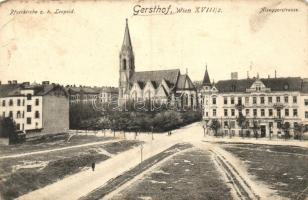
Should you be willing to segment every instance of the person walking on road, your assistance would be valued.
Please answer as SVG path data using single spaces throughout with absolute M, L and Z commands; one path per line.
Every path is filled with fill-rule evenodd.
M 95 169 L 95 162 L 92 162 L 92 171 L 96 170 Z

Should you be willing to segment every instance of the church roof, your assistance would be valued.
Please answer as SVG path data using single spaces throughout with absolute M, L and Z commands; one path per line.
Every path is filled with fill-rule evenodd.
M 262 81 L 266 87 L 271 89 L 271 91 L 301 91 L 303 90 L 302 85 L 303 80 L 299 77 L 287 77 L 285 78 L 274 78 L 260 79 L 260 81 Z M 232 80 L 226 80 L 218 81 L 215 85 L 219 92 L 246 92 L 246 89 L 250 88 L 252 84 L 256 81 L 256 77 L 252 79 L 248 79 Z
M 178 89 L 195 89 L 195 86 L 194 85 L 187 74 L 183 75 L 180 75 L 178 79 L 177 86 Z
M 126 23 L 124 37 L 122 46 L 122 50 L 127 49 L 132 50 L 132 44 L 131 40 L 130 35 L 128 24 L 128 19 L 126 19 Z
M 170 70 L 164 70 L 150 71 L 134 72 L 131 78 L 130 77 L 130 82 L 138 82 L 139 86 L 140 85 L 139 82 L 143 82 L 144 84 L 148 81 L 151 81 L 154 87 L 159 85 L 162 81 L 164 79 L 171 86 L 175 86 L 177 82 L 178 77 L 180 74 L 180 70 L 178 69 L 174 69 Z
M 211 84 L 209 76 L 207 69 L 207 66 L 206 69 L 203 80 L 202 85 L 207 86 L 211 86 Z

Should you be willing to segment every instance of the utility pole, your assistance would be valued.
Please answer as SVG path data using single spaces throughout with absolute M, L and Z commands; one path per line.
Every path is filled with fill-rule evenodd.
M 141 162 L 139 163 L 142 163 L 143 159 L 143 144 L 140 145 L 141 158 Z

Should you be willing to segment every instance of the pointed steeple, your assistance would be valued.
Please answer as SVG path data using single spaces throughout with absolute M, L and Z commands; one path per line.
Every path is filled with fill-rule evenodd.
M 128 24 L 128 20 L 126 17 L 126 23 L 124 37 L 122 46 L 122 50 L 131 50 L 132 52 L 132 45 L 130 35 Z
M 209 76 L 207 68 L 207 66 L 206 64 L 206 68 L 203 80 L 202 85 L 205 86 L 211 86 L 211 82 Z

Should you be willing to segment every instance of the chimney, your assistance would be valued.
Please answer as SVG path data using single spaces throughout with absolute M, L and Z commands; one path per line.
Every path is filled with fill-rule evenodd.
M 247 71 L 247 79 L 249 79 L 249 71 Z
M 277 71 L 275 69 L 275 78 L 277 78 Z
M 270 75 L 268 75 L 268 79 L 270 79 Z
M 231 80 L 237 80 L 238 78 L 238 72 L 231 72 Z
M 23 82 L 22 84 L 26 86 L 29 86 L 30 84 L 30 82 Z
M 8 84 L 12 84 L 12 81 L 8 81 Z
M 45 85 L 49 85 L 49 81 L 42 81 L 42 84 Z
M 0 86 L 2 84 L 1 80 L 0 82 Z
M 13 80 L 12 82 L 13 84 L 17 84 L 17 80 Z

